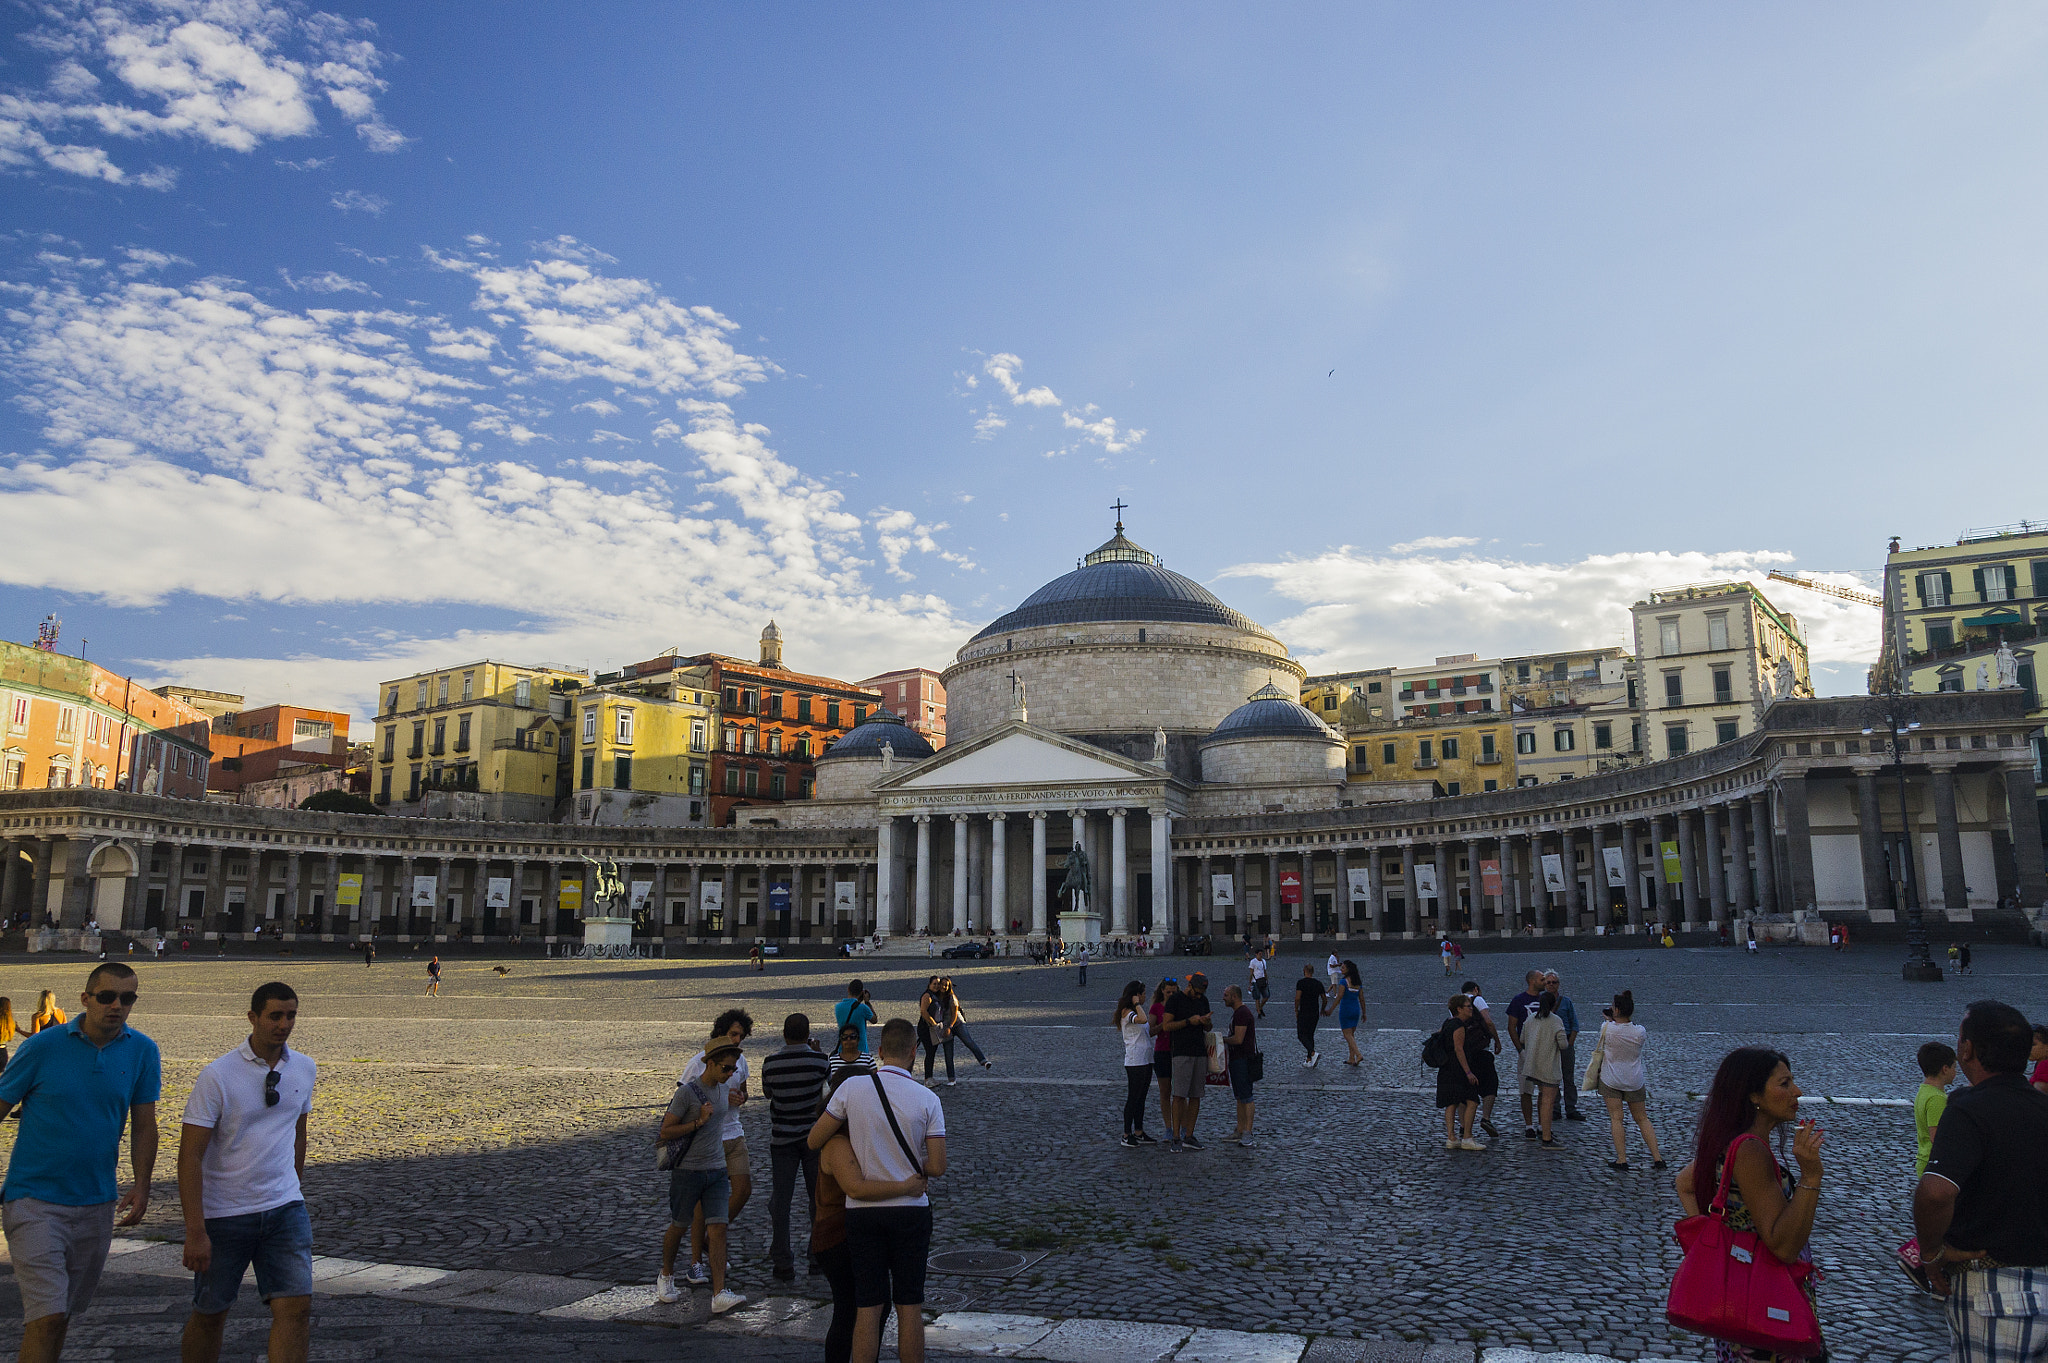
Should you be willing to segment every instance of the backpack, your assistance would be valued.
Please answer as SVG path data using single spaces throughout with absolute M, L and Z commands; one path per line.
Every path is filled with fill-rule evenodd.
M 1441 1030 L 1430 1034 L 1424 1041 L 1421 1052 L 1422 1064 L 1433 1069 L 1439 1069 L 1449 1064 L 1452 1058 L 1450 1051 Z

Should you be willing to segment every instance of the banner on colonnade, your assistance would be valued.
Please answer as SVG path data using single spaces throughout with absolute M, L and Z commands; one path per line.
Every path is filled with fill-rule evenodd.
M 1681 883 L 1683 876 L 1682 862 L 1678 843 L 1674 841 L 1663 841 L 1660 846 L 1665 882 L 1675 885 Z
M 410 903 L 413 908 L 433 909 L 435 903 L 437 876 L 414 876 Z
M 558 897 L 558 906 L 560 910 L 574 914 L 580 912 L 583 887 L 581 882 L 574 880 L 563 880 L 560 885 Z
M 1303 887 L 1299 871 L 1283 870 L 1279 876 L 1280 902 L 1288 904 L 1301 904 L 1303 897 Z
M 654 884 L 653 880 L 631 881 L 630 888 L 630 896 L 631 912 L 636 916 L 645 913 Z
M 505 909 L 510 907 L 511 889 L 511 877 L 492 877 L 487 880 L 486 907 L 493 909 Z
M 1626 870 L 1624 862 L 1624 849 L 1620 847 L 1604 847 L 1602 851 L 1606 869 L 1608 886 L 1617 888 L 1626 886 Z
M 1234 877 L 1228 874 L 1212 874 L 1211 901 L 1215 907 L 1235 907 Z
M 1438 894 L 1435 864 L 1427 862 L 1417 862 L 1413 869 L 1415 894 L 1420 898 L 1435 898 Z
M 1497 897 L 1503 893 L 1500 862 L 1496 859 L 1487 859 L 1480 862 L 1481 888 L 1483 895 Z
M 1371 885 L 1371 872 L 1369 867 L 1347 867 L 1350 897 L 1354 900 L 1370 900 L 1372 896 Z
M 1541 859 L 1545 891 L 1552 893 L 1563 893 L 1566 889 L 1565 875 L 1561 856 L 1555 853 L 1545 853 Z
M 353 907 L 361 904 L 363 876 L 359 873 L 343 873 L 338 880 L 336 902 L 339 907 Z
M 722 912 L 723 906 L 723 882 L 718 880 L 703 881 L 700 887 L 700 912 L 707 914 Z
M 857 907 L 857 887 L 855 882 L 838 881 L 834 885 L 834 912 L 854 913 Z

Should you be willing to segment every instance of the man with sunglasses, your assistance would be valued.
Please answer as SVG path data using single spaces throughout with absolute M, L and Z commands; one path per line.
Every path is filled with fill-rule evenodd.
M 184 1330 L 182 1356 L 186 1363 L 211 1363 L 219 1358 L 226 1316 L 252 1263 L 259 1295 L 272 1311 L 267 1354 L 272 1363 L 304 1363 L 308 1353 L 312 1277 L 310 1224 L 301 1189 L 311 1100 L 317 1073 L 314 1061 L 288 1047 L 300 1004 L 290 986 L 272 981 L 255 989 L 248 1016 L 252 1031 L 247 1041 L 202 1069 L 184 1109 L 177 1178 L 185 1223 L 183 1264 L 195 1274 L 193 1307 Z
M 147 1207 L 158 1142 L 155 1108 L 161 1089 L 161 1058 L 155 1042 L 125 1025 L 138 996 L 135 972 L 125 964 L 108 961 L 89 974 L 79 1015 L 64 1025 L 46 1028 L 20 1044 L 0 1080 L 0 1119 L 18 1104 L 24 1104 L 4 1186 L 0 1185 L 4 1231 L 24 1311 L 23 1363 L 52 1363 L 60 1356 L 70 1318 L 89 1304 L 108 1255 L 117 1213 L 123 1226 L 141 1222 Z M 129 1130 L 135 1185 L 117 1202 L 117 1161 L 123 1129 Z

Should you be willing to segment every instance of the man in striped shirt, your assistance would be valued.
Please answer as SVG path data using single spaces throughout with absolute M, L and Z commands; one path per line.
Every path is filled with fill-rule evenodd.
M 798 1012 L 786 1018 L 783 1030 L 785 1046 L 762 1062 L 761 1083 L 770 1106 L 771 1127 L 770 1146 L 772 1185 L 770 1208 L 772 1228 L 771 1259 L 775 1278 L 786 1281 L 796 1277 L 791 1240 L 791 1206 L 798 1173 L 803 1173 L 807 1207 L 814 1207 L 819 1155 L 805 1143 L 818 1114 L 831 1062 L 810 1035 L 809 1017 Z M 811 1273 L 819 1272 L 817 1264 L 810 1264 Z

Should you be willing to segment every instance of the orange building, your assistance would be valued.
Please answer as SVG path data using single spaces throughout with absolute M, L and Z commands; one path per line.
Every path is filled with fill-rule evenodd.
M 211 762 L 208 716 L 188 704 L 166 697 L 85 660 L 0 640 L 0 716 L 6 727 L 0 742 L 0 789 L 37 789 L 82 786 L 123 789 L 203 800 Z
M 946 692 L 939 672 L 929 668 L 916 667 L 887 672 L 861 681 L 858 685 L 879 691 L 885 707 L 900 717 L 906 725 L 925 738 L 935 750 L 944 746 L 946 737 Z
M 214 761 L 208 788 L 233 795 L 252 782 L 266 781 L 306 767 L 346 768 L 350 716 L 345 712 L 331 712 L 278 704 L 251 710 L 233 711 L 214 716 L 209 740 Z

